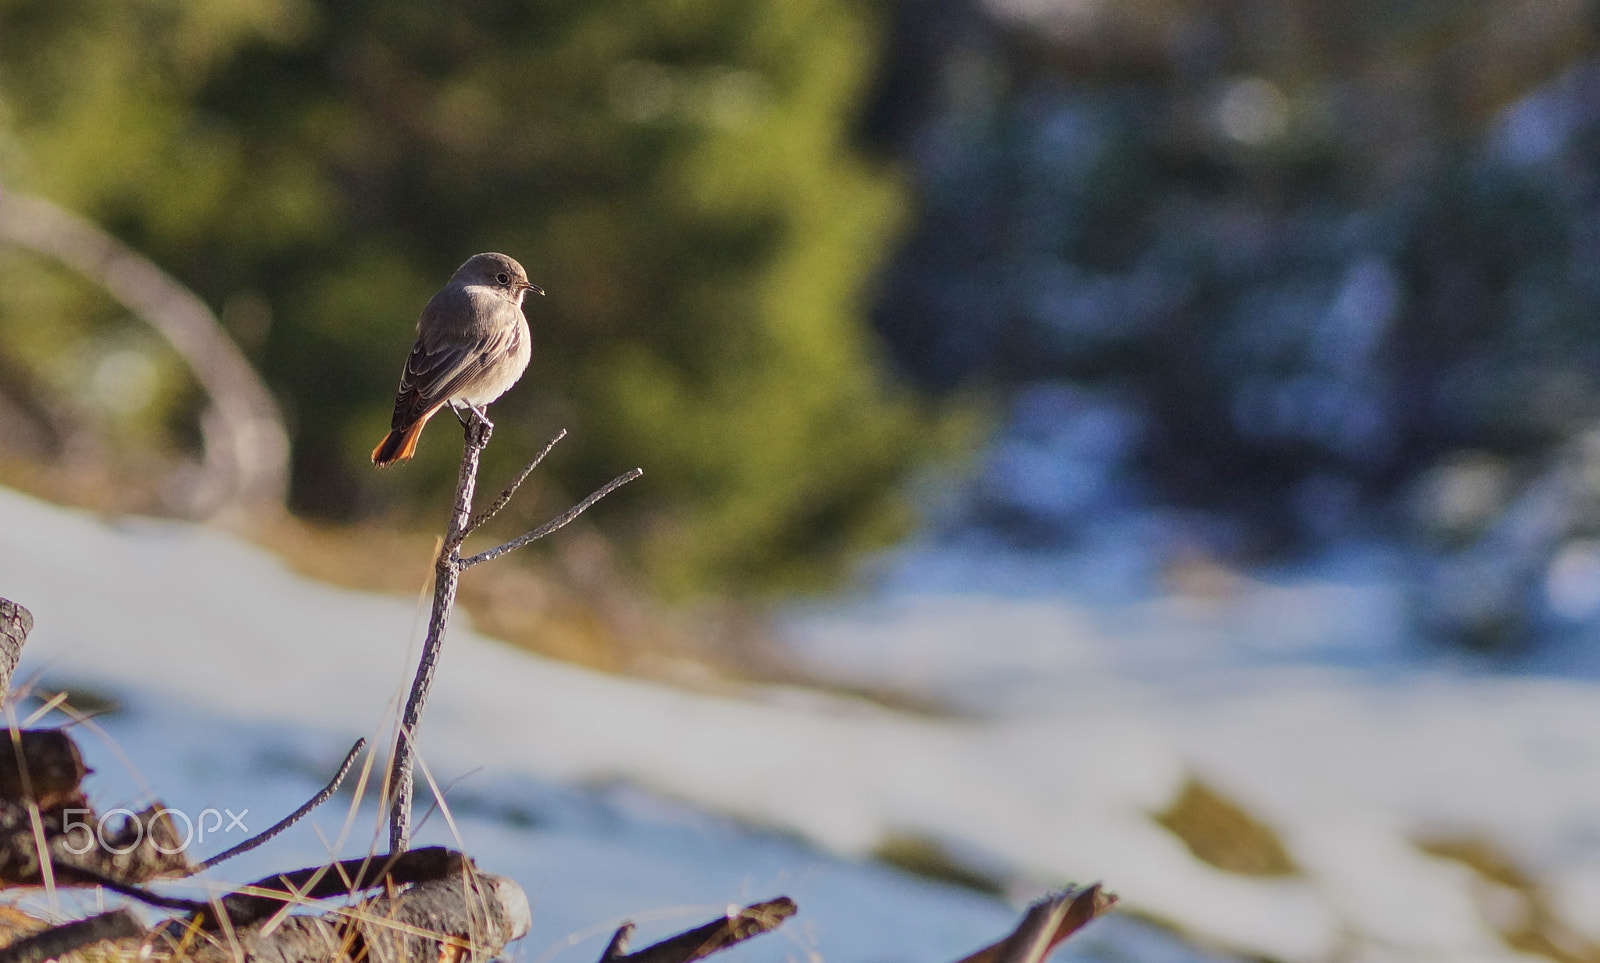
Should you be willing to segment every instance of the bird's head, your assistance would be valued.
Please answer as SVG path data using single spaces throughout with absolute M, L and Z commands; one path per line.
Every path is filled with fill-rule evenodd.
M 544 290 L 528 281 L 524 268 L 515 260 L 505 255 L 496 253 L 484 253 L 473 256 L 457 270 L 453 280 L 462 284 L 487 287 L 519 305 L 528 291 L 532 291 L 540 295 L 544 295 Z

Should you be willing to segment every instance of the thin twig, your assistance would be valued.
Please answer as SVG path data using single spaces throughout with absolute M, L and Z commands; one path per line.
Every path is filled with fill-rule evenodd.
M 236 856 L 257 848 L 283 832 L 333 796 L 367 744 L 365 739 L 361 738 L 356 742 L 331 780 L 323 789 L 298 809 L 265 831 L 233 847 L 198 864 L 196 871 L 203 871 Z
M 642 469 L 636 468 L 613 479 L 562 515 L 509 542 L 459 560 L 460 568 L 465 569 L 508 553 L 546 536 L 567 525 L 598 501 L 616 489 L 642 476 Z
M 502 492 L 490 507 L 472 518 L 467 525 L 467 533 L 472 532 L 490 520 L 504 508 L 521 485 L 549 453 L 567 434 L 566 429 L 561 429 Z

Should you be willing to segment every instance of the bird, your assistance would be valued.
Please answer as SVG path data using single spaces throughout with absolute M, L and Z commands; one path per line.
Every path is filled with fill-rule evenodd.
M 390 431 L 372 452 L 372 462 L 381 468 L 412 457 L 421 431 L 431 417 L 447 405 L 459 415 L 462 407 L 470 408 L 487 421 L 482 409 L 505 393 L 524 373 L 531 357 L 530 331 L 521 306 L 529 290 L 543 296 L 544 290 L 529 282 L 522 266 L 515 259 L 499 253 L 481 253 L 469 258 L 425 305 L 418 322 L 416 341 L 406 360 L 397 393 Z

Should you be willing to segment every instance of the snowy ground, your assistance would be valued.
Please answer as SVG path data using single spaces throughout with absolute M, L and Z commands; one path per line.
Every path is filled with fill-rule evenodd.
M 512 954 L 530 962 L 592 960 L 622 917 L 641 923 L 635 944 L 709 920 L 731 903 L 788 894 L 802 907 L 797 919 L 728 955 L 736 960 L 939 961 L 954 959 L 1003 934 L 1016 920 L 1016 907 L 955 888 L 925 883 L 855 858 L 874 839 L 875 801 L 836 779 L 829 755 L 860 771 L 875 764 L 849 744 L 858 726 L 914 734 L 921 725 L 855 704 L 779 692 L 774 704 L 696 696 L 530 657 L 459 628 L 452 633 L 424 726 L 423 757 L 449 796 L 460 841 L 437 813 L 420 830 L 417 842 L 463 845 L 485 868 L 517 878 L 533 899 L 535 927 Z M 38 619 L 17 677 L 112 697 L 122 708 L 95 720 L 109 738 L 84 733 L 93 802 L 100 811 L 146 803 L 150 786 L 167 806 L 197 816 L 207 808 L 241 812 L 253 832 L 293 809 L 324 782 L 354 738 L 381 734 L 412 671 L 423 612 L 409 601 L 340 590 L 300 578 L 257 548 L 194 526 L 135 519 L 106 521 L 0 490 L 0 595 L 24 602 Z M 230 883 L 373 848 L 378 816 L 366 806 L 340 846 L 346 815 L 337 800 L 273 844 L 224 865 L 211 875 Z M 1198 956 L 1152 927 L 1112 918 L 1072 941 L 1072 956 L 1190 961 Z M 204 856 L 238 842 L 237 832 L 195 847 Z
M 1041 741 L 1073 732 L 1094 742 L 1102 758 L 1088 763 L 1081 747 L 1051 755 L 1075 794 L 1055 797 L 1067 812 L 1090 815 L 1085 839 L 1026 845 L 1016 823 L 971 822 L 984 830 L 978 842 L 1036 876 L 1094 858 L 1137 906 L 1232 947 L 1284 958 L 1495 959 L 1511 956 L 1489 922 L 1511 929 L 1528 907 L 1460 865 L 1419 852 L 1419 839 L 1445 837 L 1486 840 L 1540 880 L 1568 928 L 1593 940 L 1600 929 L 1600 692 L 1583 639 L 1553 648 L 1517 674 L 1495 673 L 1410 642 L 1395 556 L 1369 548 L 1324 560 L 1315 573 L 1288 572 L 1267 580 L 1213 571 L 1194 594 L 1151 595 L 1141 553 L 1111 547 L 1137 545 L 1145 518 L 1117 531 L 1100 550 L 1049 560 L 970 542 L 899 552 L 878 562 L 873 592 L 861 600 L 797 613 L 790 634 L 814 671 L 854 682 L 893 687 L 961 706 L 994 730 L 1039 732 Z M 1186 773 L 1222 789 L 1276 829 L 1307 878 L 1273 883 L 1228 876 L 1195 861 L 1145 815 L 1162 809 Z
M 728 902 L 790 893 L 803 910 L 788 936 L 764 937 L 745 952 L 764 958 L 941 961 L 972 949 L 1006 929 L 1014 908 L 963 892 L 909 880 L 858 860 L 892 831 L 932 836 L 1026 887 L 1102 878 L 1131 907 L 1233 951 L 1292 960 L 1513 960 L 1483 916 L 1485 885 L 1463 866 L 1421 854 L 1413 840 L 1428 833 L 1475 834 L 1504 847 L 1544 882 L 1570 925 L 1600 937 L 1600 688 L 1582 676 L 1495 676 L 1409 658 L 1382 559 L 1356 555 L 1313 578 L 1231 582 L 1203 599 L 1128 595 L 1111 561 L 1045 563 L 967 547 L 921 550 L 885 561 L 879 587 L 864 599 L 796 613 L 789 623 L 796 650 L 823 671 L 936 696 L 968 710 L 957 718 L 913 717 L 808 692 L 768 690 L 737 699 L 690 694 L 546 662 L 459 631 L 451 634 L 421 745 L 440 783 L 461 779 L 451 795 L 464 844 L 488 868 L 517 877 L 535 901 L 535 927 L 521 958 L 592 959 L 617 915 L 674 910 L 656 933 L 691 925 Z M 103 722 L 169 806 L 249 808 L 254 829 L 292 808 L 326 776 L 352 738 L 380 732 L 409 673 L 422 614 L 412 602 L 329 588 L 294 576 L 263 552 L 201 528 L 139 520 L 107 522 L 0 491 L 0 594 L 28 605 L 38 619 L 23 671 L 117 695 L 128 708 Z M 1189 774 L 1203 778 L 1276 827 L 1304 875 L 1271 881 L 1212 869 L 1152 820 Z M 1113 918 L 1069 946 L 1091 958 L 1186 959 L 1186 952 L 1149 927 Z M 324 844 L 308 829 L 226 868 L 233 879 L 322 858 Z M 95 800 L 102 808 L 134 801 L 139 789 L 110 751 L 98 750 Z M 369 846 L 374 817 L 364 813 L 341 853 Z M 435 816 L 423 838 L 448 841 L 450 830 Z M 583 930 L 590 942 L 561 954 L 566 936 Z M 317 822 L 330 840 L 341 829 L 335 812 Z

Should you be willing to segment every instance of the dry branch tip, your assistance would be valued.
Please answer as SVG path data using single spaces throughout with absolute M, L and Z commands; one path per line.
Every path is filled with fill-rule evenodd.
M 360 738 L 355 743 L 328 784 L 314 796 L 291 814 L 261 833 L 229 849 L 202 862 L 196 867 L 197 871 L 202 871 L 234 857 L 257 848 L 286 830 L 334 795 L 367 744 L 365 738 Z

